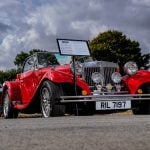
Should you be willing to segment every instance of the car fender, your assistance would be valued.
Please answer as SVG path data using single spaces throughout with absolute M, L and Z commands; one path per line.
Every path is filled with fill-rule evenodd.
M 3 100 L 4 93 L 7 89 L 8 91 L 9 98 L 12 102 L 21 103 L 21 99 L 22 101 L 21 96 L 20 83 L 17 81 L 6 81 L 5 83 L 4 81 L 3 87 L 2 98 Z
M 63 83 L 67 83 L 74 84 L 74 79 L 73 74 L 69 74 L 64 72 L 58 71 L 53 71 L 46 73 L 43 77 L 40 83 L 41 85 L 42 81 L 43 81 L 47 79 L 55 83 L 59 84 Z M 91 93 L 90 89 L 87 83 L 78 76 L 76 76 L 76 85 L 80 87 L 82 89 L 87 91 L 88 95 L 92 94 Z
M 150 84 L 150 72 L 145 70 L 143 70 L 139 71 L 137 74 L 130 76 L 125 76 L 123 79 L 124 82 L 128 88 L 130 92 L 130 93 L 135 94 L 139 88 L 146 84 Z

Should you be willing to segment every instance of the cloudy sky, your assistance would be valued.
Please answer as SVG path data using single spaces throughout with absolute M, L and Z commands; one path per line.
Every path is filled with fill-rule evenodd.
M 17 53 L 21 51 L 28 51 L 34 48 L 47 50 L 52 51 L 57 51 L 56 38 L 63 38 L 80 39 L 89 40 L 96 36 L 99 33 L 109 30 L 118 30 L 124 33 L 129 39 L 139 41 L 142 52 L 144 54 L 150 53 L 150 0 L 83 0 L 85 1 L 79 0 L 0 0 L 0 69 L 9 69 L 14 67 L 13 62 Z

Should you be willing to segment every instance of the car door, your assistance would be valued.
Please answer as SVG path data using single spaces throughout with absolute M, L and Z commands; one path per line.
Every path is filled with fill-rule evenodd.
M 20 76 L 21 88 L 22 100 L 24 104 L 29 103 L 32 99 L 37 88 L 38 82 L 38 70 L 36 68 L 37 59 L 36 61 L 36 55 L 34 55 L 30 57 L 26 60 L 24 65 L 22 74 Z

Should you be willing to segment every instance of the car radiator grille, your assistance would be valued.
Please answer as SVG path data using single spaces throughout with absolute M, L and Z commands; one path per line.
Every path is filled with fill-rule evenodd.
M 100 72 L 103 75 L 104 79 L 104 86 L 109 83 L 111 83 L 111 76 L 113 72 L 115 72 L 118 67 L 119 66 L 115 63 L 102 61 L 97 61 L 94 63 L 88 62 L 83 65 L 83 75 L 82 75 L 84 79 L 89 85 L 89 86 L 93 87 L 95 85 L 91 78 L 92 74 L 92 73 L 96 72 Z

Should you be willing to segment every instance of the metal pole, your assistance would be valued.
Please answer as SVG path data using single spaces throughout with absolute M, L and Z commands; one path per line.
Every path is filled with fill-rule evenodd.
M 73 82 L 74 86 L 75 96 L 77 96 L 77 92 L 76 81 L 76 77 L 75 64 L 75 56 L 73 56 L 73 65 L 74 71 L 73 78 Z M 78 117 L 78 104 L 76 102 L 76 111 Z

